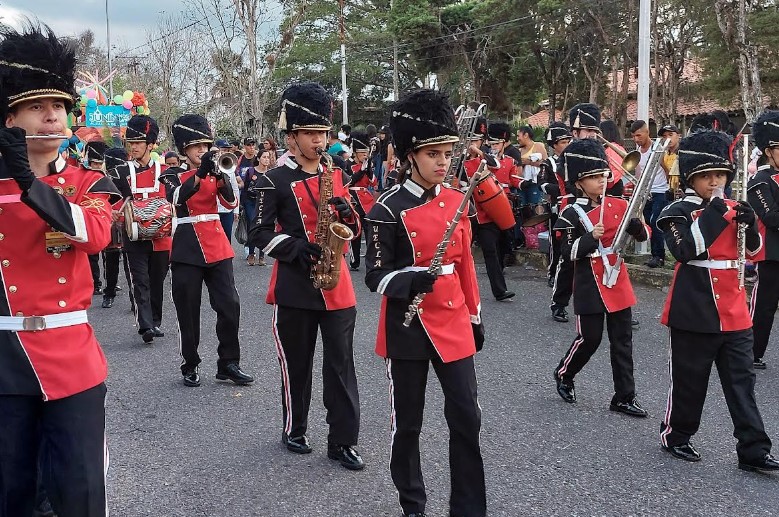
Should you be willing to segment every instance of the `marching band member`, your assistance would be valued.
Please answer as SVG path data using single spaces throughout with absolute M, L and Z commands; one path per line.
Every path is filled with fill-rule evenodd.
M 540 186 L 541 190 L 550 197 L 550 202 L 553 206 L 552 213 L 549 223 L 549 259 L 548 280 L 553 290 L 552 295 L 552 302 L 550 307 L 554 321 L 561 322 L 568 322 L 567 308 L 572 294 L 573 274 L 573 265 L 568 257 L 562 254 L 560 249 L 562 233 L 554 229 L 558 216 L 566 206 L 570 198 L 567 193 L 561 160 L 562 153 L 571 141 L 572 136 L 565 124 L 561 122 L 554 122 L 549 127 L 546 136 L 546 143 L 553 150 L 554 155 L 547 158 L 541 165 Z
M 249 242 L 264 248 L 264 252 L 275 259 L 266 302 L 274 305 L 273 328 L 282 380 L 283 443 L 291 452 L 305 454 L 312 450 L 306 435 L 311 394 L 313 358 L 318 329 L 322 332 L 323 350 L 323 396 L 330 428 L 328 439 L 328 457 L 353 470 L 364 469 L 364 462 L 354 446 L 358 442 L 360 412 L 358 389 L 353 358 L 353 338 L 356 315 L 356 298 L 343 256 L 334 257 L 342 271 L 336 286 L 329 290 L 313 287 L 312 268 L 322 255 L 322 247 L 316 242 L 319 212 L 326 210 L 359 235 L 360 224 L 351 207 L 347 186 L 349 177 L 339 169 L 321 165 L 319 151 L 325 149 L 327 133 L 331 128 L 332 98 L 318 83 L 305 82 L 291 85 L 283 93 L 278 127 L 294 142 L 295 156 L 260 178 L 257 183 L 257 215 L 249 230 Z M 319 191 L 332 181 L 332 193 Z M 321 206 L 322 194 L 330 195 L 325 207 Z
M 83 160 L 80 165 L 83 170 L 98 171 L 102 173 L 104 170 L 104 155 L 108 145 L 101 141 L 91 141 L 85 144 L 83 154 Z M 90 266 L 94 287 L 93 294 L 98 295 L 102 294 L 102 283 L 100 273 L 100 253 L 89 255 Z
M 378 183 L 373 170 L 373 165 L 369 163 L 371 143 L 368 138 L 366 133 L 354 131 L 351 135 L 354 162 L 350 162 L 350 170 L 351 176 L 348 186 L 351 195 L 352 203 L 361 221 L 361 224 L 364 228 L 364 218 L 375 203 L 375 199 L 369 188 L 376 188 Z M 350 265 L 351 270 L 359 270 L 360 262 L 361 238 L 356 238 L 351 242 L 353 259 Z
M 156 239 L 132 241 L 123 226 L 123 249 L 128 261 L 135 308 L 135 314 L 138 331 L 144 343 L 151 343 L 155 337 L 163 337 L 164 334 L 160 328 L 163 311 L 163 288 L 169 265 L 169 257 L 172 241 L 169 236 Z M 114 181 L 126 202 L 135 199 L 145 199 L 151 197 L 165 197 L 164 189 L 159 181 L 161 175 L 167 167 L 151 160 L 150 154 L 159 134 L 159 129 L 155 120 L 145 115 L 134 115 L 128 122 L 124 139 L 129 145 L 129 153 L 131 160 L 113 170 Z
M 600 132 L 601 114 L 600 108 L 596 105 L 591 103 L 578 103 L 569 112 L 569 125 L 572 134 L 575 139 L 596 139 Z
M 254 378 L 242 371 L 239 365 L 240 357 L 239 334 L 240 304 L 235 285 L 232 261 L 234 253 L 220 221 L 218 203 L 231 211 L 238 203 L 231 181 L 216 167 L 214 158 L 219 155 L 208 151 L 214 139 L 206 118 L 199 115 L 188 114 L 180 117 L 172 124 L 172 136 L 179 152 L 187 157 L 187 163 L 196 168 L 186 171 L 176 168 L 166 170 L 159 180 L 164 184 L 167 198 L 174 206 L 176 215 L 171 254 L 172 297 L 176 310 L 182 359 L 181 369 L 184 386 L 195 387 L 200 386 L 198 366 L 201 361 L 198 351 L 200 338 L 201 296 L 203 282 L 208 290 L 211 307 L 217 313 L 216 326 L 218 360 L 216 378 L 220 380 L 230 380 L 239 385 L 254 383 Z
M 666 206 L 658 219 L 658 225 L 663 229 L 666 243 L 677 261 L 672 282 L 660 321 L 670 329 L 669 363 L 670 385 L 660 436 L 662 447 L 676 457 L 688 461 L 700 461 L 700 454 L 689 441 L 698 429 L 709 382 L 710 367 L 715 362 L 734 426 L 739 468 L 751 471 L 779 471 L 779 462 L 770 455 L 771 441 L 767 435 L 755 400 L 751 320 L 747 309 L 745 289 L 739 287 L 737 237 L 739 223 L 747 225 L 745 255 L 753 256 L 763 247 L 753 210 L 747 203 L 722 199 L 724 187 L 733 180 L 734 170 L 729 158 L 731 137 L 720 131 L 703 130 L 683 139 L 680 144 L 678 158 L 680 178 L 686 190 L 687 197 Z
M 121 222 L 117 221 L 119 211 L 124 201 L 119 199 L 112 208 L 113 224 L 119 227 L 116 246 L 106 248 L 103 252 L 105 283 L 101 308 L 109 308 L 113 307 L 116 294 L 119 289 L 118 283 L 119 267 L 120 259 L 123 264 L 128 285 L 131 286 L 129 267 L 126 256 L 122 251 L 121 242 Z M 106 150 L 104 155 L 106 175 L 110 178 L 116 177 L 115 168 L 125 164 L 128 156 L 124 147 L 113 147 Z M 134 312 L 134 299 L 132 289 L 129 289 L 129 298 Z M 117 231 L 112 228 L 112 236 Z
M 755 210 L 759 218 L 759 226 L 764 239 L 764 249 L 753 259 L 757 265 L 758 280 L 754 286 L 750 305 L 754 336 L 754 368 L 765 369 L 766 365 L 763 359 L 768 343 L 779 299 L 779 171 L 779 111 L 766 111 L 759 116 L 752 129 L 756 146 L 768 162 L 759 166 L 755 175 L 748 183 L 748 202 Z
M 0 253 L 2 260 L 0 323 L 0 514 L 7 516 L 32 516 L 39 477 L 55 512 L 61 516 L 106 516 L 105 470 L 108 466 L 105 439 L 106 360 L 86 315 L 92 299 L 88 255 L 100 252 L 110 241 L 110 202 L 119 195 L 114 186 L 102 173 L 70 166 L 59 155 L 60 139 L 26 139 L 27 135 L 63 134 L 67 129 L 67 113 L 72 109 L 74 97 L 75 48 L 58 40 L 48 27 L 30 25 L 21 33 L 5 25 L 0 34 L 0 112 L 4 123 L 0 132 L 0 206 Z
M 445 416 L 450 430 L 449 451 L 451 477 L 450 516 L 482 516 L 486 514 L 484 469 L 479 442 L 481 412 L 478 403 L 474 355 L 483 344 L 484 330 L 480 317 L 479 295 L 471 249 L 471 227 L 467 216 L 461 218 L 443 257 L 441 275 L 435 276 L 426 272 L 439 243 L 463 198 L 461 191 L 442 183 L 449 167 L 454 143 L 458 141 L 458 131 L 452 110 L 445 96 L 432 90 L 418 90 L 403 97 L 391 107 L 390 126 L 397 155 L 402 158 L 400 183 L 382 195 L 367 217 L 368 245 L 366 283 L 371 290 L 383 294 L 375 352 L 385 359 L 390 388 L 392 436 L 390 470 L 404 515 L 424 516 L 426 496 L 420 465 L 419 439 L 422 423 L 428 372 L 431 363 L 441 384 L 445 399 Z M 403 325 L 405 314 L 414 295 L 427 294 L 409 328 Z
M 615 393 L 610 404 L 610 409 L 632 416 L 646 417 L 647 413 L 639 404 L 636 398 L 633 374 L 631 309 L 636 302 L 626 266 L 621 268 L 615 285 L 608 287 L 602 283 L 607 263 L 611 266 L 614 258 L 610 248 L 621 220 L 626 216 L 627 202 L 620 198 L 602 197 L 610 171 L 604 149 L 598 142 L 588 138 L 583 140 L 574 140 L 563 153 L 563 164 L 567 180 L 575 189 L 577 197 L 560 215 L 555 228 L 563 233 L 561 249 L 574 263 L 574 310 L 577 321 L 577 336 L 554 372 L 558 393 L 565 402 L 576 402 L 574 377 L 587 363 L 599 346 L 602 339 L 605 321 L 610 343 L 610 352 Z M 647 240 L 649 230 L 638 218 L 632 218 L 627 227 L 628 233 L 639 241 Z

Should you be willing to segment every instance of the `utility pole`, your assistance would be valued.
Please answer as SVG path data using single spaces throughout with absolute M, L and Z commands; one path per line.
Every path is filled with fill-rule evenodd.
M 109 12 L 109 0 L 105 0 L 106 29 L 107 47 L 108 72 L 110 75 L 112 71 L 111 44 L 110 35 Z M 110 99 L 113 99 L 114 95 L 113 88 L 113 78 L 111 77 L 109 81 L 109 87 Z
M 398 61 L 398 48 L 397 39 L 393 32 L 393 100 L 396 101 L 399 99 L 399 84 Z M 390 10 L 394 9 L 394 1 L 392 0 L 390 2 Z
M 651 0 L 640 0 L 639 15 L 638 67 L 637 115 L 637 119 L 646 121 L 648 127 L 649 125 L 649 97 L 650 75 L 650 45 L 651 11 Z M 623 78 L 623 80 L 628 80 L 628 78 Z
M 346 54 L 345 49 L 346 33 L 345 29 L 344 0 L 339 0 L 340 13 L 339 18 L 340 44 L 341 62 L 342 94 L 342 124 L 348 124 L 348 95 L 346 69 Z

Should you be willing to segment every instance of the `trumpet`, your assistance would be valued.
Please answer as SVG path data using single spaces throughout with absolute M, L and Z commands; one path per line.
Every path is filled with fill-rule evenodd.
M 224 174 L 227 173 L 235 173 L 237 166 L 237 159 L 233 153 L 229 152 L 223 152 L 219 153 L 212 158 L 214 162 L 220 173 Z
M 622 160 L 620 166 L 623 170 L 623 174 L 635 185 L 638 183 L 634 174 L 635 170 L 640 162 L 641 156 L 640 152 L 636 150 L 629 152 L 625 151 L 613 143 L 604 138 L 601 134 L 597 134 L 598 139 L 603 143 L 604 147 L 610 148 L 620 156 Z

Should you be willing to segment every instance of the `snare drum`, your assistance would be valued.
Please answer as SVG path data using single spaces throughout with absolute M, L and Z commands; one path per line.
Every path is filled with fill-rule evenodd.
M 130 241 L 152 240 L 171 236 L 172 230 L 172 205 L 165 198 L 157 197 L 151 197 L 146 199 L 134 199 L 125 203 L 123 210 L 125 221 L 125 227 Z

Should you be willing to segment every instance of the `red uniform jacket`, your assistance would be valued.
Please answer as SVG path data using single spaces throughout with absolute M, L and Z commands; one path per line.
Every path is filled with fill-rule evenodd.
M 339 282 L 333 290 L 315 289 L 312 282 L 310 266 L 302 264 L 298 255 L 298 245 L 301 240 L 315 242 L 319 196 L 319 181 L 322 174 L 333 174 L 333 196 L 350 200 L 346 185 L 349 179 L 338 167 L 329 172 L 320 164 L 319 174 L 308 174 L 293 159 L 289 158 L 283 165 L 270 170 L 257 181 L 257 215 L 249 230 L 249 242 L 263 249 L 265 253 L 276 259 L 272 271 L 266 302 L 283 306 L 315 310 L 335 310 L 353 307 L 356 303 L 355 294 L 345 259 L 341 256 L 341 272 Z M 355 238 L 359 238 L 360 226 L 359 217 L 352 216 L 349 220 L 340 221 L 354 230 Z
M 110 173 L 117 187 L 126 201 L 131 198 L 142 199 L 150 197 L 156 197 L 165 198 L 165 190 L 159 180 L 167 167 L 156 162 L 149 162 L 146 167 L 142 167 L 134 161 L 113 169 Z M 172 237 L 166 237 L 149 241 L 131 241 L 125 232 L 124 237 L 123 248 L 128 251 L 135 252 L 162 251 L 170 251 L 172 246 Z M 133 189 L 133 172 L 135 177 L 135 184 Z
M 408 328 L 403 326 L 404 316 L 415 294 L 410 290 L 414 271 L 427 269 L 446 230 L 463 198 L 463 192 L 447 186 L 435 187 L 435 197 L 426 202 L 427 194 L 421 186 L 408 179 L 403 184 L 395 186 L 383 194 L 367 217 L 366 226 L 368 248 L 366 256 L 366 283 L 370 289 L 383 295 L 377 336 L 376 353 L 383 357 L 399 359 L 429 359 L 437 356 L 446 363 L 473 355 L 476 351 L 472 325 L 480 323 L 480 299 L 471 249 L 471 225 L 468 216 L 461 217 L 442 261 L 445 272 L 435 282 L 433 291 L 425 296 L 418 313 Z
M 46 316 L 85 310 L 91 305 L 93 291 L 87 255 L 99 253 L 110 242 L 111 210 L 110 202 L 119 195 L 112 182 L 99 172 L 79 170 L 60 159 L 50 165 L 50 175 L 36 180 L 25 194 L 13 179 L 0 179 L 0 261 L 2 273 L 2 294 L 0 300 L 0 316 Z M 105 380 L 107 372 L 106 360 L 91 327 L 87 322 L 73 325 L 36 331 L 0 331 L 0 395 L 42 395 L 45 400 L 61 399 L 94 387 Z
M 377 178 L 373 175 L 369 178 L 367 174 L 362 174 L 354 181 L 355 174 L 359 174 L 362 168 L 362 164 L 354 164 L 351 168 L 352 178 L 348 185 L 349 190 L 351 194 L 354 205 L 358 207 L 358 211 L 362 211 L 361 215 L 363 216 L 368 213 L 375 203 L 375 199 L 371 191 L 368 190 L 369 187 L 376 187 L 378 183 Z
M 732 221 L 736 213 L 730 208 L 723 216 L 697 195 L 689 195 L 664 208 L 657 220 L 658 227 L 663 230 L 666 243 L 670 251 L 678 261 L 660 322 L 667 326 L 694 332 L 713 333 L 744 330 L 752 327 L 752 322 L 748 311 L 745 290 L 738 287 L 738 271 L 735 266 L 737 255 L 737 225 Z M 755 224 L 747 232 L 746 258 L 756 255 L 762 246 L 762 240 Z M 736 201 L 725 200 L 729 208 L 735 205 Z
M 616 262 L 616 255 L 610 252 L 610 247 L 627 207 L 627 202 L 620 198 L 606 196 L 605 200 L 603 221 L 605 232 L 599 243 L 583 223 L 576 209 L 569 205 L 559 216 L 554 229 L 562 232 L 561 253 L 568 256 L 574 264 L 574 312 L 578 315 L 616 312 L 635 305 L 636 299 L 628 274 L 627 266 L 622 263 L 616 284 L 609 288 L 602 284 L 605 270 L 604 256 L 612 267 Z M 598 224 L 600 217 L 601 206 L 595 207 L 588 198 L 578 198 L 574 201 L 585 213 L 591 225 Z M 634 236 L 638 241 L 647 240 L 650 230 L 648 226 L 642 225 L 641 231 Z
M 195 170 L 183 171 L 176 169 L 169 169 L 160 178 L 165 187 L 167 199 L 174 205 L 175 213 L 171 261 L 197 265 L 211 264 L 234 257 L 234 252 L 219 220 L 217 200 L 227 209 L 234 209 L 238 203 L 229 181 L 224 181 L 221 187 L 213 176 L 209 176 L 195 185 Z

